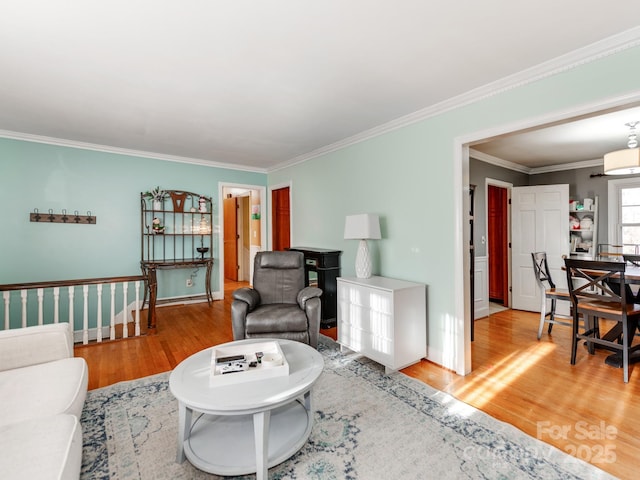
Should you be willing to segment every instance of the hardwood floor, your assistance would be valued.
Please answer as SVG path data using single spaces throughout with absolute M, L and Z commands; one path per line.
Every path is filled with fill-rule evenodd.
M 473 372 L 464 378 L 425 360 L 403 370 L 404 373 L 446 392 L 500 420 L 510 423 L 530 435 L 577 456 L 620 478 L 635 478 L 640 452 L 640 365 L 632 370 L 629 383 L 625 385 L 622 380 L 622 371 L 603 364 L 607 353 L 602 351 L 591 357 L 580 345 L 576 366 L 570 366 L 570 332 L 567 327 L 555 326 L 551 337 L 545 333 L 540 341 L 536 340 L 538 314 L 507 310 L 475 321 L 475 341 L 472 345 Z M 238 284 L 228 284 L 224 301 L 215 301 L 211 307 L 205 303 L 158 308 L 156 332 L 143 337 L 75 348 L 76 354 L 85 358 L 89 366 L 89 385 L 91 389 L 170 370 L 188 356 L 207 347 L 232 340 L 230 316 L 230 293 Z M 321 332 L 336 339 L 336 328 Z

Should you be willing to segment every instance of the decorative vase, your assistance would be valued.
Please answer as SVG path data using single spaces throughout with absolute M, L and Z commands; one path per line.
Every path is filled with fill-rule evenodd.
M 153 203 L 153 209 L 156 210 L 161 210 L 162 208 L 162 202 L 159 200 L 155 200 L 154 198 Z

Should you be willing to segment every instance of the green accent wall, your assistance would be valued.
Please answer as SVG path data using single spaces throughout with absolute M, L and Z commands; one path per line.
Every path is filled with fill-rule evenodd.
M 163 188 L 190 191 L 212 197 L 214 205 L 214 224 L 219 225 L 220 207 L 218 201 L 219 182 L 266 186 L 266 174 L 183 163 L 9 139 L 0 139 L 0 196 L 2 207 L 3 233 L 0 237 L 0 284 L 130 275 L 140 275 L 140 193 L 159 186 Z M 192 273 L 192 269 L 165 270 L 159 273 L 159 298 L 200 294 L 204 292 L 204 271 L 199 271 L 192 288 L 186 289 L 186 278 Z M 37 208 L 41 214 L 51 209 L 56 213 L 77 211 L 84 215 L 88 210 L 98 218 L 95 225 L 56 224 L 29 222 L 29 214 Z M 211 290 L 220 292 L 218 262 L 214 262 Z M 219 258 L 221 250 L 220 236 L 214 231 L 214 259 Z
M 461 204 L 464 168 L 460 162 L 460 152 L 453 152 L 459 139 L 503 126 L 573 109 L 611 98 L 640 92 L 640 48 L 632 48 L 449 111 L 293 166 L 269 173 L 269 185 L 292 182 L 292 244 L 342 249 L 342 275 L 353 276 L 357 242 L 343 239 L 344 216 L 356 213 L 375 213 L 381 216 L 382 240 L 369 242 L 375 257 L 374 274 L 426 283 L 428 287 L 428 357 L 460 372 L 470 368 L 469 352 L 468 329 L 464 324 L 464 275 L 461 257 L 466 250 L 460 241 L 465 224 Z

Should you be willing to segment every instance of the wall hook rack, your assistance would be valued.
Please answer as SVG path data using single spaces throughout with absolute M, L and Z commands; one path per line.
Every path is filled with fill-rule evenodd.
M 30 215 L 30 222 L 47 223 L 83 224 L 96 224 L 97 220 L 96 216 L 92 215 L 91 211 L 87 211 L 87 215 L 80 215 L 76 209 L 73 214 L 68 214 L 66 209 L 63 209 L 61 213 L 54 213 L 53 209 L 50 209 L 46 212 L 41 212 L 36 208 Z

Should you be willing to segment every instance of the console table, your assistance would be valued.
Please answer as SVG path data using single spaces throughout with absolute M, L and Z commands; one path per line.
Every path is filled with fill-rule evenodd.
M 337 285 L 336 281 L 341 272 L 340 258 L 342 251 L 317 248 L 303 247 L 293 247 L 288 250 L 303 252 L 304 256 L 305 264 L 305 286 L 316 283 L 318 288 L 322 289 L 323 293 L 321 297 L 321 327 L 324 328 L 336 327 L 337 295 Z
M 213 297 L 211 289 L 211 275 L 213 264 L 213 258 L 206 258 L 202 259 L 197 258 L 193 259 L 178 259 L 167 261 L 152 261 L 154 260 L 141 261 L 141 270 L 146 279 L 146 288 L 144 294 L 143 307 L 146 303 L 148 293 L 149 297 L 148 328 L 156 328 L 155 317 L 155 309 L 157 298 L 157 270 L 162 269 L 191 268 L 205 268 L 205 291 L 207 300 L 209 305 L 213 301 Z
M 385 371 L 388 373 L 418 362 L 427 355 L 426 285 L 378 276 L 366 279 L 341 277 L 337 279 L 338 307 L 338 343 L 343 347 L 360 353 L 385 366 Z

